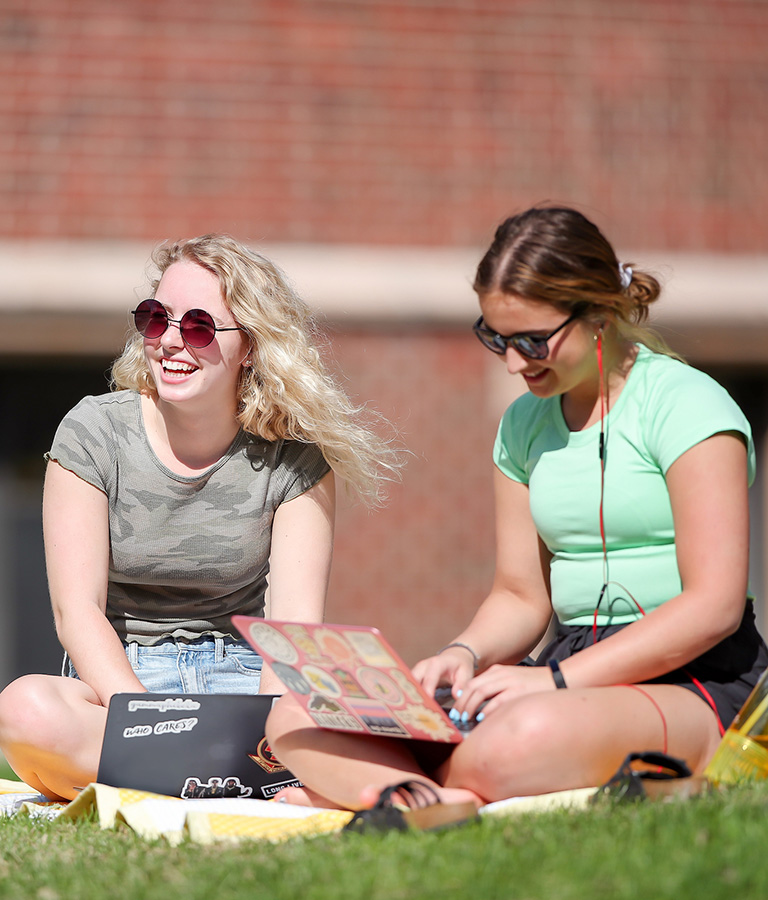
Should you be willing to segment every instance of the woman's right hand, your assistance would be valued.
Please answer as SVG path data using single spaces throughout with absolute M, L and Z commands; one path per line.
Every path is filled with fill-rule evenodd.
M 463 690 L 474 675 L 474 659 L 471 653 L 463 647 L 456 646 L 447 648 L 438 654 L 420 661 L 413 668 L 413 673 L 415 677 L 429 696 L 434 696 L 436 689 L 441 686 L 446 686 L 451 688 L 452 697 L 456 698 L 458 693 Z

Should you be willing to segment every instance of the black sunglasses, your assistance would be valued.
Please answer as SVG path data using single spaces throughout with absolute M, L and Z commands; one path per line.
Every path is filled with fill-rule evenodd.
M 132 313 L 137 330 L 147 339 L 156 339 L 165 333 L 170 323 L 178 325 L 182 339 L 190 348 L 201 349 L 211 344 L 217 332 L 242 330 L 240 326 L 228 327 L 217 326 L 209 313 L 200 309 L 189 310 L 178 320 L 170 318 L 166 310 L 160 302 L 154 299 L 148 299 L 141 302 Z
M 493 352 L 500 355 L 505 354 L 508 348 L 512 347 L 523 356 L 533 359 L 543 359 L 548 356 L 549 350 L 547 342 L 567 325 L 578 317 L 578 313 L 574 313 L 560 325 L 548 334 L 539 336 L 526 333 L 520 333 L 509 336 L 504 336 L 491 329 L 486 325 L 482 316 L 473 324 L 473 331 L 484 346 Z

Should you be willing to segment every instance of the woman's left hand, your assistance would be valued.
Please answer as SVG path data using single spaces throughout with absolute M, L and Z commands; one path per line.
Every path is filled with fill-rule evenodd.
M 496 664 L 490 667 L 479 675 L 471 679 L 454 706 L 458 714 L 466 713 L 466 720 L 472 719 L 478 712 L 482 712 L 482 718 L 486 718 L 504 704 L 527 694 L 555 690 L 555 685 L 549 667 L 531 666 L 503 665 Z

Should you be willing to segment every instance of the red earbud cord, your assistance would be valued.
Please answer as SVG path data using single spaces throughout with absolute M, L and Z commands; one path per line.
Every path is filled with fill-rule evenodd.
M 607 544 L 604 520 L 605 460 L 606 446 L 605 423 L 607 409 L 607 399 L 605 389 L 602 344 L 602 325 L 597 334 L 597 358 L 599 377 L 600 405 L 600 431 L 599 440 L 600 482 L 599 525 L 603 557 L 603 583 L 593 615 L 593 643 L 597 643 L 597 619 L 600 606 L 609 584 L 608 575 L 608 567 Z M 712 697 L 703 684 L 686 670 L 682 670 L 688 674 L 692 682 L 698 689 L 715 714 L 720 734 L 724 734 L 725 730 Z M 642 693 L 655 706 L 662 720 L 664 738 L 663 752 L 667 753 L 667 742 L 668 732 L 666 719 L 658 704 L 643 688 L 633 684 L 628 686 Z M 645 611 L 631 593 L 621 586 L 626 592 L 641 614 L 645 616 Z

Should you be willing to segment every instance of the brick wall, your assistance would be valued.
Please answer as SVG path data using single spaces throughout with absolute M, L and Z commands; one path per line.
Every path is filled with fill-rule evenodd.
M 392 0 L 219 0 L 1 0 L 0 19 L 0 236 L 81 237 L 159 239 L 223 229 L 257 242 L 278 241 L 479 245 L 508 210 L 544 200 L 579 203 L 606 225 L 621 246 L 761 252 L 766 246 L 768 186 L 764 163 L 768 134 L 768 7 L 764 0 Z
M 575 203 L 603 225 L 617 246 L 654 250 L 647 256 L 664 263 L 664 250 L 764 253 L 768 242 L 766 151 L 768 144 L 768 4 L 762 0 L 392 0 L 205 0 L 0 0 L 0 240 L 24 238 L 147 242 L 223 229 L 258 246 L 279 243 L 481 247 L 498 221 L 512 209 L 547 200 Z M 499 414 L 517 387 L 464 329 L 374 326 L 340 328 L 333 336 L 334 352 L 353 392 L 392 419 L 413 455 L 388 507 L 374 514 L 346 504 L 340 511 L 328 619 L 379 624 L 410 662 L 443 643 L 463 626 L 491 583 L 494 551 L 490 450 Z M 364 277 L 359 277 L 361 303 L 370 292 Z
M 504 365 L 481 348 L 468 329 L 462 331 L 392 330 L 378 334 L 366 330 L 337 332 L 334 336 L 334 354 L 356 395 L 369 400 L 397 426 L 401 441 L 410 452 L 402 483 L 392 487 L 389 505 L 373 513 L 341 499 L 327 619 L 365 624 L 375 623 L 387 634 L 392 635 L 400 652 L 410 663 L 445 643 L 465 625 L 490 586 L 493 574 L 494 536 L 491 451 L 500 407 L 513 398 L 514 379 L 505 378 L 506 397 L 497 397 L 494 374 L 505 375 Z

